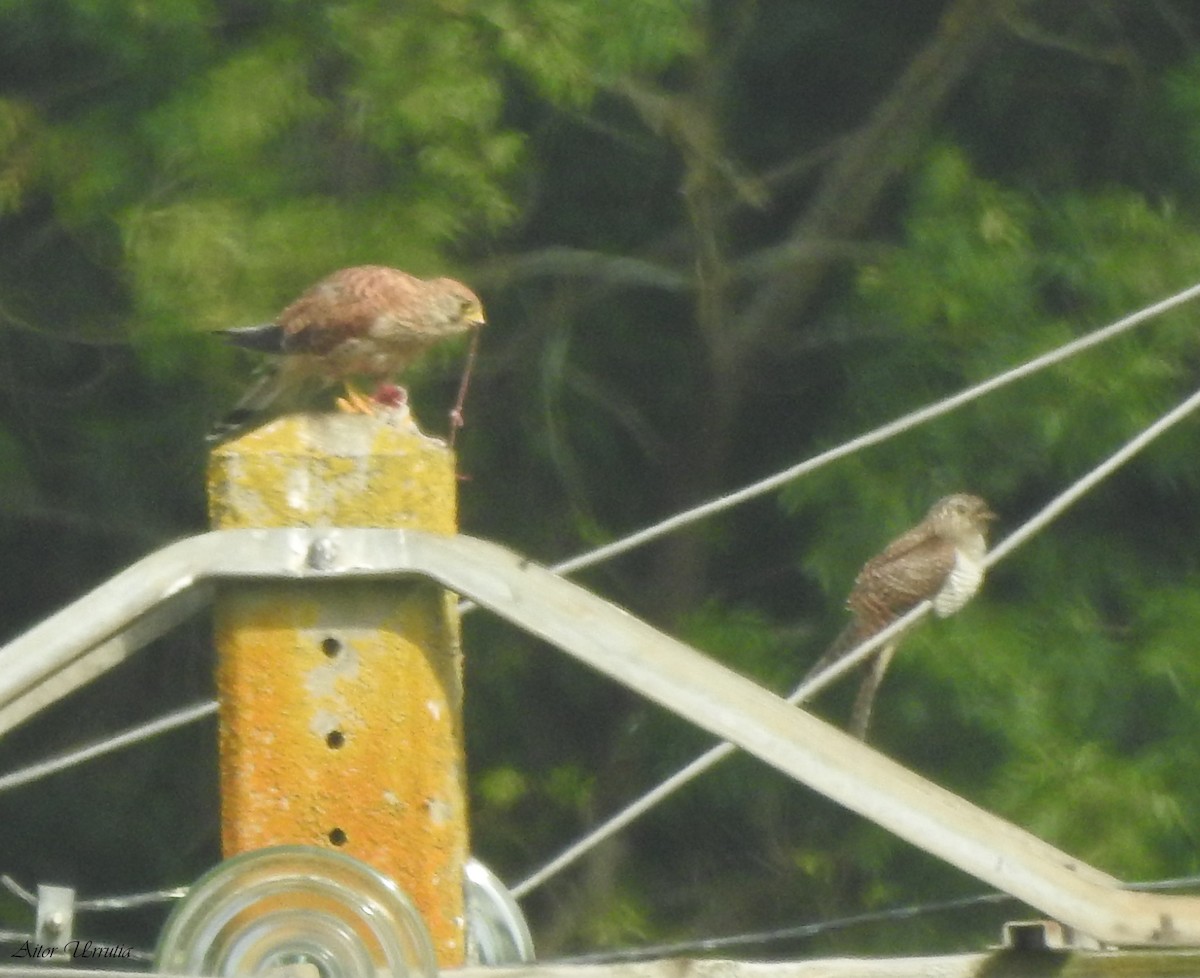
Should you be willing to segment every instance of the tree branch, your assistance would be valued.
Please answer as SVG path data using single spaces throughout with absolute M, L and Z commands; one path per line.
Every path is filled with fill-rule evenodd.
M 943 14 L 936 33 L 917 54 L 862 128 L 848 138 L 839 156 L 826 171 L 805 213 L 792 227 L 789 241 L 804 254 L 803 244 L 814 239 L 850 240 L 858 235 L 892 180 L 915 160 L 924 137 L 942 107 L 976 63 L 982 51 L 1004 27 L 1004 22 L 1033 0 L 952 0 Z M 827 275 L 828 264 L 798 261 L 762 287 L 734 325 L 743 356 L 758 345 L 759 336 L 779 323 L 801 315 Z
M 671 292 L 688 292 L 695 286 L 692 278 L 673 269 L 646 260 L 569 247 L 556 246 L 494 260 L 475 267 L 472 271 L 472 283 L 481 287 L 503 287 L 520 281 L 537 278 L 586 278 L 602 284 L 612 284 L 624 287 L 649 287 Z

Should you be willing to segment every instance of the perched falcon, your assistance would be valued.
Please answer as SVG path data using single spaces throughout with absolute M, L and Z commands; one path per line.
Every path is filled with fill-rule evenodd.
M 929 599 L 937 616 L 945 617 L 963 608 L 983 583 L 987 525 L 996 517 L 983 499 L 969 494 L 952 494 L 935 503 L 922 521 L 896 539 L 878 555 L 868 560 L 859 573 L 846 603 L 854 617 L 808 673 L 808 678 L 821 672 L 920 603 Z M 865 740 L 874 697 L 899 642 L 897 636 L 868 658 L 869 670 L 860 687 L 851 715 L 850 732 Z
M 405 392 L 389 382 L 439 341 L 485 325 L 481 300 L 463 284 L 447 277 L 424 280 L 390 267 L 367 265 L 337 270 L 304 292 L 269 323 L 220 331 L 228 340 L 239 346 L 277 355 L 278 359 L 249 389 L 213 435 L 226 438 L 265 413 L 303 401 L 306 395 L 340 383 L 345 385 L 346 397 L 338 400 L 338 407 L 350 412 L 373 413 L 373 403 L 352 385 L 356 377 L 378 382 L 381 403 L 403 403 Z

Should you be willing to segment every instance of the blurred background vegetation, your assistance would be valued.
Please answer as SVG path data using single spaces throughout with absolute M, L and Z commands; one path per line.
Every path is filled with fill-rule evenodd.
M 1200 9 L 1181 0 L 484 0 L 154 0 L 0 0 L 0 638 L 9 638 L 151 549 L 203 528 L 204 433 L 244 386 L 252 364 L 205 332 L 266 319 L 309 283 L 339 266 L 371 262 L 460 277 L 479 290 L 491 315 L 461 446 L 463 529 L 551 563 L 771 472 L 1200 279 Z M 1124 879 L 1146 879 L 1200 871 L 1194 816 L 1200 801 L 1200 687 L 1199 434 L 1185 423 L 998 567 L 978 600 L 956 619 L 927 624 L 906 643 L 878 704 L 874 742 L 905 763 Z M 787 689 L 844 623 L 843 600 L 858 566 L 946 491 L 980 492 L 1002 516 L 1001 535 L 1193 387 L 1200 355 L 1194 313 L 1188 309 L 753 503 L 583 574 L 585 584 L 774 688 Z M 525 902 L 543 955 L 767 928 L 976 891 L 980 885 L 742 757 L 688 789 Z M 465 620 L 474 852 L 513 882 L 707 744 L 702 734 L 479 613 Z M 0 871 L 97 895 L 187 883 L 218 859 L 212 722 L 0 797 Z M 3 770 L 212 693 L 204 622 L 5 738 Z M 768 947 L 773 955 L 980 948 L 1022 909 L 1012 906 Z M 457 358 L 432 363 L 413 386 L 418 415 L 435 429 L 454 393 Z M 150 945 L 162 914 L 84 918 L 83 935 Z M 0 895 L 0 926 L 28 926 L 28 909 Z M 818 704 L 840 722 L 845 692 Z

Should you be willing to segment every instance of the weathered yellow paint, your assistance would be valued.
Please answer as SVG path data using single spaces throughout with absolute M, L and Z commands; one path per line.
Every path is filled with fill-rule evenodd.
M 223 842 L 226 857 L 274 844 L 301 843 L 335 848 L 355 856 L 395 879 L 413 899 L 431 929 L 441 966 L 460 965 L 464 958 L 463 865 L 468 854 L 461 710 L 461 650 L 453 596 L 426 581 L 239 585 L 224 590 L 216 606 Z M 441 443 L 380 419 L 354 415 L 286 416 L 213 451 L 209 471 L 209 512 L 214 528 L 329 526 L 416 528 L 450 534 L 456 531 L 456 486 L 453 453 Z

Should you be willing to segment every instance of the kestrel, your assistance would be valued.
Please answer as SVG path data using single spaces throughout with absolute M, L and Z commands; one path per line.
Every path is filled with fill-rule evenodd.
M 373 413 L 376 403 L 395 405 L 405 402 L 407 394 L 391 381 L 437 342 L 485 325 L 482 303 L 468 287 L 448 277 L 423 280 L 399 270 L 382 266 L 366 265 L 337 270 L 307 290 L 283 310 L 272 322 L 220 331 L 231 343 L 278 356 L 270 368 L 252 385 L 214 434 L 225 438 L 268 411 L 302 401 L 306 395 L 342 383 L 347 395 L 337 401 L 339 408 L 352 413 Z M 374 404 L 353 386 L 359 377 L 379 384 Z
M 972 598 L 983 582 L 987 525 L 997 517 L 982 498 L 967 494 L 953 494 L 935 502 L 922 521 L 902 535 L 864 565 L 857 577 L 846 603 L 854 618 L 808 673 L 809 678 L 821 672 L 926 599 L 932 601 L 934 613 L 943 618 L 958 611 Z M 869 670 L 860 687 L 853 707 L 849 729 L 855 736 L 865 740 L 874 698 L 899 641 L 899 635 L 874 653 L 868 660 Z

